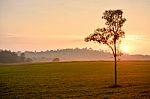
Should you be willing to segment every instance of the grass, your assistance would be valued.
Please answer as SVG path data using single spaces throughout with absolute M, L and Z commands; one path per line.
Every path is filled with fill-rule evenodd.
M 19 98 L 23 98 L 27 99 L 32 98 L 36 99 L 40 98 L 63 99 L 99 99 L 134 99 L 138 99 L 142 98 L 146 99 L 150 98 L 150 62 L 147 61 L 143 62 L 139 62 L 135 61 L 133 62 L 129 62 L 125 61 L 127 62 L 119 62 L 118 65 L 118 82 L 120 86 L 121 87 L 114 88 L 108 87 L 114 84 L 114 69 L 113 62 L 73 62 L 51 63 L 46 63 L 24 64 L 11 64 L 7 65 L 1 64 L 0 67 L 0 98 L 4 99 L 11 98 L 17 99 Z

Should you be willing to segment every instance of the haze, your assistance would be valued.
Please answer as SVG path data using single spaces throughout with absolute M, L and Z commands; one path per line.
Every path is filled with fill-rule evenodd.
M 73 48 L 77 48 L 90 47 L 94 49 L 108 49 L 107 47 L 103 47 L 103 45 L 99 45 L 95 43 L 88 43 L 84 42 L 84 38 L 94 31 L 98 27 L 104 27 L 104 20 L 101 19 L 102 14 L 105 10 L 112 9 L 122 9 L 124 13 L 123 15 L 127 20 L 123 28 L 126 32 L 126 36 L 123 40 L 122 45 L 128 47 L 128 54 L 150 54 L 150 33 L 149 29 L 150 15 L 150 0 L 1 0 L 0 3 L 0 49 L 9 49 L 14 51 L 37 50 L 37 51 L 44 50 L 54 49 Z

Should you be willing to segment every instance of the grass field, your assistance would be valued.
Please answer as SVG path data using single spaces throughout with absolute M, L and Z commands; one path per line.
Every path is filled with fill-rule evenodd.
M 28 99 L 32 98 L 37 99 L 41 98 L 58 99 L 94 99 L 150 99 L 150 62 L 119 62 L 118 65 L 118 82 L 121 87 L 115 88 L 110 88 L 109 86 L 113 85 L 114 81 L 114 69 L 113 62 L 66 62 L 62 63 L 46 63 L 26 64 L 0 65 L 0 98 L 5 99 L 9 98 L 18 99 L 23 98 Z

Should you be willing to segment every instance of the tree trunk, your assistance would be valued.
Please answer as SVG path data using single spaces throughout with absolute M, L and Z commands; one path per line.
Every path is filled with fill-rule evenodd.
M 115 86 L 117 86 L 117 61 L 116 56 L 117 58 L 116 51 L 116 39 L 114 42 L 115 54 L 114 52 L 115 56 L 114 54 L 115 62 L 114 66 L 115 65 L 114 67 L 115 75 L 114 74 L 115 78 L 114 76 L 115 80 Z
M 115 68 L 114 66 L 115 72 L 115 86 L 117 86 L 117 60 L 115 55 Z

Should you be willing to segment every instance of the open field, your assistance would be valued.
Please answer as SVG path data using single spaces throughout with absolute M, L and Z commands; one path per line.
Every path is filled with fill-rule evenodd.
M 122 87 L 114 88 L 110 88 L 109 86 L 113 85 L 114 81 L 114 74 L 113 70 L 114 70 L 113 62 L 74 62 L 52 63 L 47 63 L 27 64 L 0 65 L 0 98 L 5 98 L 3 99 L 12 98 L 24 98 L 28 99 L 31 98 L 38 99 L 36 98 L 65 99 L 85 99 L 122 99 L 150 99 L 150 62 L 138 62 L 134 61 L 136 62 L 119 62 L 118 65 L 118 81 L 121 86 Z

